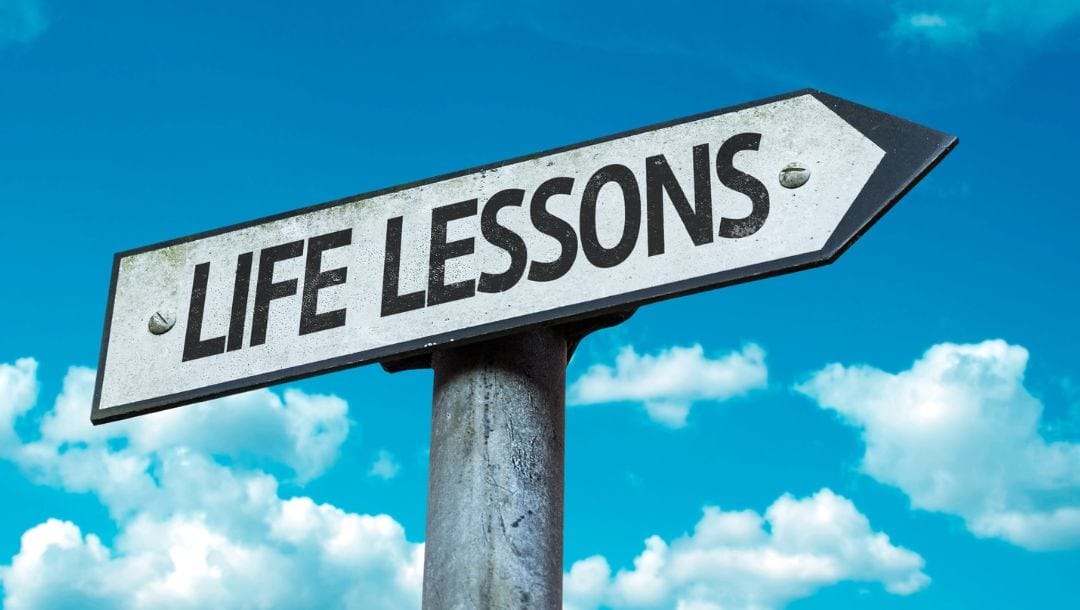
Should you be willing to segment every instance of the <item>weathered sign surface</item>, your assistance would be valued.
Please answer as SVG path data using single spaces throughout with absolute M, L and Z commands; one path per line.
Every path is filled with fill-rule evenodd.
M 956 138 L 817 91 L 806 90 L 517 159 L 344 199 L 115 255 L 92 417 L 100 423 L 359 364 L 416 354 L 453 341 L 470 341 L 535 325 L 583 318 L 661 299 L 831 262 L 955 145 Z

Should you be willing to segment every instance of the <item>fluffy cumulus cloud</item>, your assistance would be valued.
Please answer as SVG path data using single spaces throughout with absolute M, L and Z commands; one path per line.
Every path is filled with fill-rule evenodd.
M 1033 550 L 1080 547 L 1080 443 L 1063 440 L 1048 442 L 1040 433 L 1043 405 L 1023 386 L 1028 353 L 1024 348 L 998 340 L 969 345 L 941 344 L 932 347 L 907 370 L 894 374 L 868 366 L 829 365 L 796 388 L 861 429 L 866 446 L 861 468 L 872 477 L 905 491 L 915 507 L 959 515 L 974 534 L 983 537 L 996 537 Z
M 0 45 L 11 42 L 22 43 L 29 42 L 44 32 L 47 26 L 47 22 L 40 0 L 0 0 Z
M 896 16 L 890 34 L 899 39 L 920 39 L 943 45 L 970 44 L 986 34 L 1034 42 L 1047 36 L 1080 17 L 1080 4 L 1073 0 L 1038 0 L 1034 2 L 1022 0 L 904 0 L 894 5 Z
M 378 610 L 419 607 L 424 545 L 408 541 L 402 526 L 390 516 L 355 514 L 304 496 L 282 497 L 278 476 L 259 466 L 274 462 L 300 483 L 324 472 L 333 462 L 349 428 L 346 405 L 336 397 L 262 391 L 182 409 L 185 417 L 163 413 L 95 428 L 87 423 L 93 371 L 73 367 L 51 408 L 36 412 L 38 389 L 34 360 L 0 364 L 0 456 L 22 468 L 33 479 L 68 491 L 93 493 L 112 514 L 117 533 L 108 541 L 70 521 L 50 518 L 22 533 L 18 552 L 0 570 L 5 610 L 97 608 L 173 610 L 212 608 L 273 609 L 337 608 Z M 723 608 L 728 610 L 777 608 L 841 580 L 877 582 L 894 594 L 910 594 L 928 584 L 920 555 L 891 543 L 846 499 L 824 489 L 809 498 L 781 497 L 762 514 L 707 507 L 692 533 L 670 542 L 653 535 L 631 568 L 613 572 L 605 557 L 595 556 L 576 562 L 564 577 L 566 608 Z M 665 362 L 682 362 L 710 380 L 665 385 L 667 394 L 690 399 L 725 397 L 745 390 L 724 372 L 756 361 L 764 384 L 763 354 L 753 346 L 714 362 L 703 358 L 699 347 L 628 359 L 609 378 L 624 382 L 637 362 L 646 373 Z M 393 471 L 394 457 L 381 451 L 371 472 L 377 477 Z M 250 435 L 216 436 L 221 421 Z M 625 392 L 652 395 L 642 388 Z
M 88 369 L 71 368 L 53 406 L 39 418 L 32 417 L 37 393 L 36 362 L 26 359 L 0 366 L 0 456 L 16 464 L 34 480 L 69 491 L 93 493 L 110 512 L 118 528 L 110 544 L 72 522 L 50 519 L 23 533 L 18 553 L 0 571 L 5 610 L 89 608 L 146 609 L 226 608 L 415 608 L 419 602 L 423 545 L 409 542 L 401 525 L 387 515 L 357 515 L 303 496 L 284 498 L 278 493 L 279 480 L 259 465 L 282 465 L 299 484 L 323 473 L 334 461 L 349 429 L 345 403 L 339 398 L 286 390 L 283 397 L 266 390 L 185 408 L 182 415 L 162 413 L 95 428 L 87 421 L 94 374 Z M 29 441 L 19 433 L 29 427 L 35 429 Z
M 672 347 L 653 355 L 639 355 L 632 346 L 625 346 L 617 355 L 614 367 L 602 364 L 593 365 L 569 387 L 568 394 L 570 404 L 590 404 L 627 401 L 643 404 L 650 418 L 668 427 L 684 427 L 693 402 L 725 400 L 765 386 L 768 380 L 764 349 L 750 343 L 740 350 L 712 359 L 706 356 L 702 346 Z
M 41 425 L 42 439 L 34 445 L 38 447 L 91 442 L 96 445 L 120 441 L 131 446 L 134 454 L 145 455 L 170 448 L 185 447 L 201 453 L 260 463 L 283 464 L 289 468 L 298 482 L 303 483 L 320 475 L 337 460 L 338 450 L 348 433 L 347 404 L 335 396 L 314 396 L 293 390 L 285 390 L 283 398 L 268 390 L 260 390 L 219 399 L 194 408 L 174 410 L 97 427 L 87 426 L 87 410 L 94 381 L 93 370 L 73 367 L 65 378 L 63 392 L 58 398 L 52 411 L 46 414 Z
M 644 550 L 633 560 L 633 568 L 612 573 L 606 558 L 597 555 L 575 563 L 564 577 L 565 609 L 586 610 L 602 607 L 618 608 L 657 608 L 745 610 L 775 609 L 843 580 L 878 582 L 889 592 L 906 596 L 927 586 L 929 578 L 923 571 L 924 561 L 918 554 L 893 544 L 887 535 L 872 530 L 868 521 L 849 500 L 824 489 L 809 497 L 798 499 L 786 494 L 778 499 L 762 515 L 752 511 L 727 511 L 708 506 L 692 532 L 669 543 L 656 535 L 646 539 Z

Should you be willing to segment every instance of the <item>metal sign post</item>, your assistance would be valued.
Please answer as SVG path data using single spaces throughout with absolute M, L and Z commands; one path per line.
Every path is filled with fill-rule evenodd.
M 383 364 L 390 373 L 410 368 L 433 368 L 435 374 L 433 398 L 423 596 L 423 605 L 427 610 L 489 608 L 561 608 L 562 597 L 565 383 L 565 367 L 581 339 L 589 333 L 624 322 L 634 311 L 625 310 L 575 323 L 536 329 L 467 346 L 442 349 L 429 356 Z
M 435 373 L 423 594 L 424 609 L 530 608 L 560 608 L 562 599 L 565 371 L 568 345 L 561 329 L 539 328 L 520 334 L 436 352 L 431 361 Z
M 435 377 L 424 603 L 427 608 L 558 608 L 561 604 L 562 493 L 565 368 L 569 350 L 598 318 L 616 319 L 644 303 L 831 263 L 956 146 L 957 138 L 819 91 L 804 90 L 465 171 L 352 197 L 117 254 L 115 258 L 90 421 L 103 423 L 366 363 L 379 362 L 388 370 L 432 365 Z

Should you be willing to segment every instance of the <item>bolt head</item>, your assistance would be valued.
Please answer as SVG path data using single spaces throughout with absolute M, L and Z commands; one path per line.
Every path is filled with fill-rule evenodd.
M 161 335 L 172 329 L 175 324 L 176 320 L 175 314 L 167 310 L 158 310 L 149 318 L 148 327 L 149 332 L 155 335 Z
M 810 171 L 801 163 L 796 162 L 789 164 L 782 169 L 779 175 L 779 181 L 782 186 L 789 189 L 794 189 L 803 186 L 810 179 Z

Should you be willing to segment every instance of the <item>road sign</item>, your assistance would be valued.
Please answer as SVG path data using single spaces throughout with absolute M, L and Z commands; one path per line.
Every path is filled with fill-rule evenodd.
M 92 416 L 96 424 L 355 365 L 418 354 L 452 342 L 474 341 L 536 325 L 580 319 L 667 298 L 831 262 L 955 146 L 956 138 L 817 91 L 805 90 L 537 154 L 336 201 L 117 254 L 114 261 Z

